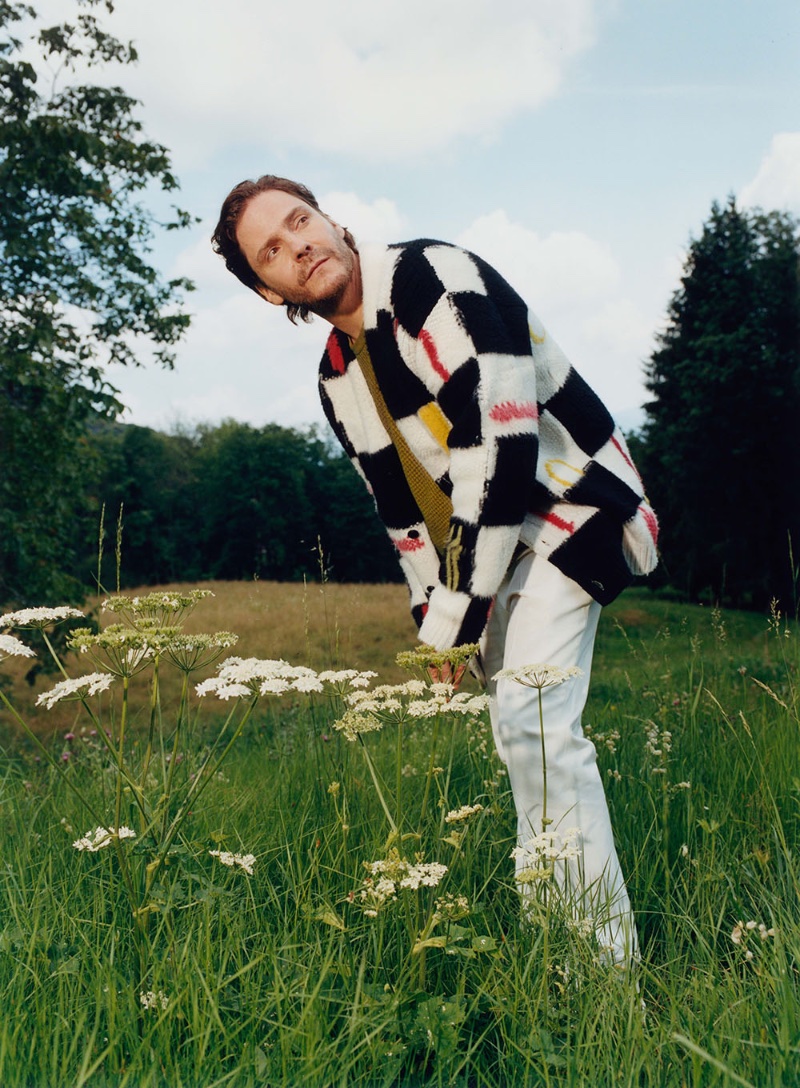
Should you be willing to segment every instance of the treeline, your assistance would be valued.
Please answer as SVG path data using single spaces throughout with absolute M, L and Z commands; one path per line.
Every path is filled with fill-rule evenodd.
M 283 581 L 325 577 L 335 581 L 374 582 L 399 580 L 398 562 L 366 489 L 346 457 L 314 428 L 298 430 L 271 424 L 260 428 L 228 420 L 217 427 L 205 426 L 168 434 L 133 425 L 98 423 L 84 437 L 83 497 L 75 575 L 85 581 L 96 572 L 101 513 L 106 531 L 101 577 L 106 587 L 116 584 L 116 523 L 122 510 L 120 583 L 127 586 L 181 581 L 263 579 Z

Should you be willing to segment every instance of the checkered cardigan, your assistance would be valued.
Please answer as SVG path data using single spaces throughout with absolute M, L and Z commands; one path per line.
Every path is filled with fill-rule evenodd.
M 480 640 L 497 590 L 520 541 L 547 559 L 601 603 L 609 603 L 636 575 L 649 572 L 656 564 L 657 523 L 623 438 L 605 407 L 505 280 L 480 258 L 447 243 L 422 240 L 397 245 L 365 247 L 361 253 L 365 340 L 386 405 L 416 457 L 453 502 L 453 514 L 444 555 L 437 554 L 394 447 L 382 423 L 346 335 L 333 329 L 320 365 L 320 395 L 330 425 L 369 488 L 398 555 L 410 591 L 411 607 L 422 641 L 439 649 Z

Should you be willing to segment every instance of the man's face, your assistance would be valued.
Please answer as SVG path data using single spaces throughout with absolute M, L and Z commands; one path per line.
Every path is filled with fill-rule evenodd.
M 344 242 L 344 229 L 292 194 L 279 190 L 270 190 L 258 194 L 250 200 L 241 216 L 236 234 L 239 245 L 250 266 L 262 282 L 261 294 L 276 306 L 286 302 L 306 306 L 313 312 L 325 317 L 335 314 L 351 284 L 356 266 L 356 256 Z

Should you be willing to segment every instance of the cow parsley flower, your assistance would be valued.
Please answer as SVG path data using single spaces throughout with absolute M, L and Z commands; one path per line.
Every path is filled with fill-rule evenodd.
M 370 732 L 379 731 L 384 725 L 374 713 L 363 711 L 357 708 L 348 708 L 342 717 L 333 723 L 333 728 L 340 732 L 350 741 L 355 741 L 359 735 Z
M 0 660 L 4 660 L 8 657 L 15 656 L 31 657 L 36 656 L 35 652 L 29 647 L 13 636 L 4 634 L 0 634 Z
M 136 834 L 130 827 L 122 826 L 116 830 L 97 827 L 94 832 L 87 832 L 85 836 L 73 842 L 73 847 L 79 851 L 96 852 L 110 845 L 115 839 L 122 840 L 136 838 Z
M 445 823 L 451 824 L 466 820 L 473 815 L 483 811 L 484 807 L 481 803 L 477 803 L 473 805 L 465 805 L 456 810 L 449 811 L 445 817 Z
M 566 667 L 539 663 L 503 669 L 493 676 L 493 680 L 498 681 L 502 679 L 512 680 L 524 686 L 540 690 L 550 687 L 557 686 L 571 679 L 582 675 L 582 670 L 576 666 Z
M 414 863 L 402 858 L 396 848 L 392 848 L 385 858 L 375 861 L 362 863 L 369 874 L 364 880 L 359 896 L 365 914 L 370 917 L 375 917 L 382 906 L 396 899 L 398 893 L 401 889 L 410 890 L 438 886 L 448 870 L 447 866 L 436 862 L 426 863 L 418 856 Z
M 58 683 L 49 691 L 39 695 L 36 701 L 37 706 L 44 706 L 49 710 L 61 700 L 82 699 L 107 690 L 114 679 L 113 673 L 97 672 L 90 674 L 65 680 Z
M 156 1009 L 166 1010 L 168 1006 L 168 997 L 162 990 L 156 992 L 150 991 L 140 993 L 139 998 L 141 1003 L 144 1008 L 149 1010 Z
M 72 618 L 84 618 L 84 612 L 68 606 L 59 606 L 57 607 L 39 607 L 27 608 L 7 613 L 0 617 L 0 628 L 13 627 L 32 629 L 42 629 L 56 623 Z
M 224 865 L 231 868 L 237 867 L 242 869 L 249 875 L 253 875 L 256 858 L 254 854 L 242 854 L 219 850 L 209 850 L 210 856 L 215 857 Z
M 293 666 L 282 660 L 229 657 L 218 668 L 218 676 L 205 681 L 196 687 L 197 695 L 213 694 L 222 699 L 249 695 L 282 694 L 290 690 L 308 691 L 321 690 L 316 673 L 311 669 L 304 666 Z

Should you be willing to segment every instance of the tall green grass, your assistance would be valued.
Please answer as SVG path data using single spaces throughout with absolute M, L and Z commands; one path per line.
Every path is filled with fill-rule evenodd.
M 117 800 L 106 748 L 89 730 L 55 746 L 72 752 L 64 775 L 16 737 L 7 742 L 0 798 L 0 1086 L 187 1086 L 511 1086 L 522 1085 L 787 1086 L 800 1083 L 800 873 L 797 854 L 800 790 L 797 634 L 783 620 L 683 607 L 630 592 L 603 615 L 586 724 L 595 741 L 642 942 L 642 963 L 636 978 L 619 977 L 599 964 L 593 944 L 554 913 L 547 925 L 522 923 L 513 879 L 514 811 L 504 771 L 493 752 L 488 724 L 450 717 L 404 725 L 402 739 L 388 727 L 362 738 L 405 839 L 394 839 L 362 752 L 331 727 L 337 713 L 323 697 L 261 698 L 242 736 L 186 821 L 151 890 L 146 944 L 138 936 L 114 851 L 79 853 L 71 845 L 91 824 L 70 782 L 111 822 Z M 364 911 L 365 864 L 386 858 L 391 849 L 449 867 L 439 886 L 403 892 L 372 917 Z M 219 725 L 213 703 L 197 703 L 180 752 L 182 782 L 191 782 Z M 220 864 L 212 849 L 255 855 L 253 873 Z M 434 921 L 435 900 L 465 896 L 469 909 Z M 462 824 L 445 824 L 445 814 L 466 804 L 484 806 Z M 139 732 L 130 746 L 131 766 L 142 760 L 147 735 Z M 132 865 L 145 844 L 130 843 Z

